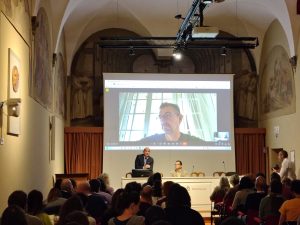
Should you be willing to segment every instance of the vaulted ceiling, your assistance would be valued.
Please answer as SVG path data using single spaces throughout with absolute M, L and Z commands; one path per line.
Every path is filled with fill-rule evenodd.
M 120 28 L 129 30 L 134 32 L 141 36 L 175 36 L 182 21 L 174 19 L 175 15 L 179 14 L 186 15 L 193 2 L 192 0 L 96 0 L 50 0 L 50 6 L 56 18 L 57 28 L 53 32 L 58 38 L 65 30 L 66 48 L 68 58 L 67 63 L 69 68 L 72 59 L 79 46 L 92 34 L 98 31 L 109 28 Z M 270 24 L 276 19 L 280 22 L 286 34 L 290 49 L 290 54 L 295 56 L 295 50 L 299 34 L 300 20 L 297 15 L 298 21 L 293 18 L 294 10 L 296 10 L 296 0 L 226 0 L 220 3 L 213 3 L 204 11 L 204 25 L 215 26 L 222 30 L 237 36 L 257 36 L 262 44 L 264 35 Z M 254 49 L 254 54 L 260 55 L 261 47 Z M 36 3 L 42 1 L 37 0 Z

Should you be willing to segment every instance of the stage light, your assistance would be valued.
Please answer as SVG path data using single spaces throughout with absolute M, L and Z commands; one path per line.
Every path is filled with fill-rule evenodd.
M 182 58 L 182 54 L 178 49 L 174 49 L 172 56 L 173 54 L 173 56 L 176 60 L 180 60 Z

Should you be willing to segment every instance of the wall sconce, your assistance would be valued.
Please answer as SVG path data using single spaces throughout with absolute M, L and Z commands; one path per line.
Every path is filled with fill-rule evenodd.
M 54 67 L 57 61 L 57 54 L 55 53 L 53 53 L 52 58 L 52 67 Z
M 297 56 L 296 55 L 292 57 L 291 57 L 289 61 L 290 61 L 291 66 L 294 73 L 296 72 L 297 64 Z
M 7 133 L 10 134 L 18 136 L 20 133 L 20 117 L 21 99 L 19 98 L 15 98 L 13 99 L 9 99 L 6 101 L 7 107 L 7 116 L 8 114 L 7 123 L 8 123 L 7 128 Z

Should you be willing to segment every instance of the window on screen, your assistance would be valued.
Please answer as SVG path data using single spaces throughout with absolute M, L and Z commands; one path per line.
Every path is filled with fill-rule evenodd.
M 216 101 L 217 97 L 216 93 L 149 93 L 127 92 L 122 92 L 119 96 L 119 128 L 120 126 L 119 141 L 138 141 L 143 138 L 156 134 L 163 133 L 159 117 L 159 109 L 161 104 L 166 102 L 178 105 L 180 112 L 183 116 L 180 126 L 180 132 L 187 134 L 192 135 L 206 141 L 213 141 L 215 137 L 215 133 L 217 132 L 217 110 Z

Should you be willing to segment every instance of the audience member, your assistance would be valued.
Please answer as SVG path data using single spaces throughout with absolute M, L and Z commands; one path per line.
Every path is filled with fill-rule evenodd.
M 263 219 L 267 216 L 272 215 L 270 216 L 275 216 L 280 215 L 279 211 L 278 211 L 284 201 L 284 200 L 281 194 L 282 190 L 282 185 L 280 181 L 276 179 L 275 179 L 271 181 L 270 187 L 270 191 L 269 195 L 268 195 L 261 200 L 259 207 L 259 217 Z
M 265 179 L 263 176 L 258 176 L 255 181 L 255 186 L 256 192 L 252 193 L 249 194 L 246 199 L 245 208 L 247 210 L 254 210 L 258 212 L 259 210 L 259 206 L 262 198 L 264 198 L 267 194 L 265 191 L 266 184 Z
M 297 219 L 300 215 L 300 180 L 293 180 L 292 183 L 292 191 L 294 192 L 295 196 L 295 198 L 293 199 L 287 200 L 284 202 L 279 210 L 281 215 L 280 216 L 279 225 L 283 224 L 284 222 L 291 221 L 297 221 Z
M 272 172 L 270 177 L 270 181 L 274 180 L 275 179 L 281 181 L 281 178 L 279 174 L 275 172 Z
M 61 193 L 62 197 L 67 199 L 71 197 L 74 192 L 74 189 L 72 183 L 70 179 L 63 179 L 61 185 Z
M 41 192 L 37 190 L 32 190 L 28 195 L 28 213 L 39 218 L 43 223 L 43 225 L 52 225 L 52 223 L 48 215 L 44 212 L 43 211 L 43 196 Z
M 144 225 L 144 217 L 136 215 L 139 209 L 140 194 L 138 192 L 134 191 L 129 192 L 124 190 L 125 191 L 121 192 L 119 196 L 116 204 L 117 216 L 114 217 L 109 220 L 108 224 L 111 225 L 127 224 L 128 225 Z
M 223 201 L 225 207 L 226 213 L 229 213 L 230 210 L 229 209 L 232 205 L 235 195 L 239 188 L 239 183 L 240 179 L 238 175 L 237 174 L 233 174 L 235 175 L 230 176 L 229 180 L 232 186 L 233 187 L 229 189 L 225 195 Z
M 26 213 L 25 212 L 27 204 L 27 195 L 25 192 L 18 190 L 10 194 L 10 195 L 8 198 L 8 206 L 12 206 L 15 205 L 19 207 L 24 211 L 25 215 L 28 225 L 43 225 L 42 221 L 37 217 L 35 216 L 30 215 Z
M 19 206 L 15 205 L 10 205 L 12 206 L 8 206 L 4 211 L 2 215 L 1 221 L 1 225 L 28 225 L 26 218 L 25 212 Z
M 173 225 L 204 225 L 204 221 L 201 215 L 196 211 L 192 209 L 191 208 L 191 199 L 189 194 L 186 189 L 178 184 L 173 184 L 170 189 L 166 209 L 165 207 L 166 216 L 166 220 L 170 222 Z
M 221 177 L 219 182 L 219 186 L 215 187 L 215 188 L 210 197 L 210 200 L 216 204 L 216 203 L 223 202 L 223 200 L 230 187 L 230 185 L 227 177 Z
M 243 222 L 244 221 L 236 217 L 232 216 L 231 216 L 227 218 L 221 222 L 221 225 L 245 225 L 245 223 Z
M 86 196 L 86 202 L 84 205 L 86 210 L 89 214 L 89 215 L 95 219 L 98 224 L 103 222 L 103 215 L 107 208 L 107 203 L 103 197 L 96 193 L 92 193 L 91 190 L 90 183 L 86 181 L 78 184 L 77 191 L 77 192 L 82 194 Z
M 109 205 L 110 204 L 111 204 L 112 195 L 107 191 L 107 188 L 105 183 L 104 180 L 103 180 L 99 178 L 97 179 L 100 183 L 100 185 L 98 194 L 102 196 L 104 198 L 105 198 Z
M 160 207 L 155 205 L 148 208 L 145 214 L 145 225 L 151 225 L 155 223 L 157 221 L 161 221 L 166 219 L 165 211 Z
M 117 207 L 117 202 L 119 198 L 119 195 L 123 193 L 124 191 L 124 189 L 117 189 L 114 193 L 112 197 L 112 201 L 111 204 L 108 209 L 104 212 L 103 219 L 104 222 L 102 223 L 106 225 L 111 218 L 118 216 Z
M 103 173 L 98 177 L 103 180 L 106 186 L 106 188 L 107 192 L 111 194 L 112 196 L 114 192 L 114 189 L 110 186 L 110 182 L 109 175 L 107 173 Z
M 232 209 L 235 211 L 240 211 L 245 212 L 245 206 L 248 195 L 254 192 L 253 187 L 254 189 L 254 184 L 249 176 L 245 176 L 241 178 L 239 185 L 239 189 L 236 193 L 232 204 Z
M 75 194 L 76 195 L 72 195 L 64 204 L 61 208 L 59 216 L 59 219 L 56 225 L 63 225 L 66 223 L 66 219 L 69 214 L 75 211 L 79 211 L 84 212 L 84 210 L 82 202 L 79 196 Z M 90 225 L 92 224 L 96 224 L 96 222 L 93 218 L 89 217 L 88 216 L 89 223 Z
M 294 198 L 295 197 L 293 191 L 292 193 L 291 186 L 292 180 L 288 178 L 284 178 L 282 181 L 282 195 L 285 200 L 289 200 Z
M 140 193 L 142 189 L 142 188 L 141 184 L 134 181 L 134 182 L 127 183 L 125 186 L 124 190 L 127 192 L 135 192 Z
M 173 181 L 167 181 L 163 183 L 162 192 L 163 196 L 157 200 L 156 205 L 158 205 L 162 207 L 163 208 L 164 208 L 166 207 L 166 203 L 167 201 L 170 188 L 174 183 Z
M 149 185 L 145 185 L 147 186 L 144 186 L 141 192 L 140 200 L 139 211 L 137 214 L 137 215 L 144 216 L 148 208 L 153 205 L 152 198 L 152 187 Z
M 161 173 L 154 173 L 153 176 L 152 194 L 152 196 L 153 204 L 157 204 L 156 203 L 162 196 L 162 180 Z
M 70 213 L 66 216 L 65 221 L 63 225 L 68 225 L 73 222 L 75 222 L 79 224 L 80 225 L 89 225 L 89 222 L 87 217 L 85 213 L 81 211 L 76 210 Z
M 56 189 L 61 190 L 61 186 L 62 180 L 61 178 L 57 179 L 56 180 L 54 186 L 54 188 L 58 188 Z

